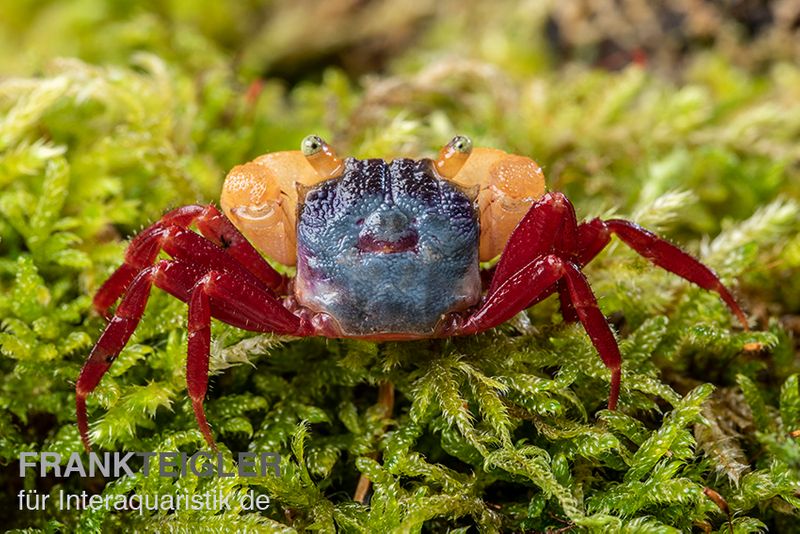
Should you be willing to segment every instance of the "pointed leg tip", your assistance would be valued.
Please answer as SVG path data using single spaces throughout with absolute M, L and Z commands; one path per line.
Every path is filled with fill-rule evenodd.
M 88 419 L 86 409 L 86 396 L 79 393 L 76 396 L 76 415 L 80 438 L 87 453 L 90 453 L 92 449 L 89 434 Z
M 213 451 L 219 451 L 204 413 L 203 398 L 192 399 L 192 405 L 198 426 L 206 442 Z
M 745 331 L 750 331 L 749 321 L 746 315 L 730 291 L 720 281 L 715 289 L 732 313 L 740 323 Z
M 611 368 L 611 380 L 609 397 L 608 404 L 608 410 L 612 411 L 616 410 L 620 392 L 621 382 L 621 370 L 618 368 Z
M 742 325 L 745 332 L 746 331 L 750 331 L 750 328 L 749 323 L 746 316 L 742 310 L 738 308 L 738 305 L 736 311 L 735 309 L 735 314 Z

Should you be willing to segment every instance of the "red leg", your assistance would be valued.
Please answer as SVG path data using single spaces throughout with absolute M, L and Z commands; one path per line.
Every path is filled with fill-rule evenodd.
M 561 315 L 566 323 L 573 323 L 579 320 L 579 317 L 571 301 L 568 288 L 564 281 L 560 281 L 557 285 L 559 295 Z
M 215 307 L 215 316 L 227 323 L 246 329 L 252 329 L 252 325 L 269 324 L 273 331 L 286 332 L 294 332 L 298 326 L 298 318 L 286 310 L 269 289 L 233 258 L 211 242 L 193 231 L 174 226 L 162 230 L 160 248 L 173 257 L 174 261 L 169 261 L 155 279 L 156 285 L 187 303 L 195 282 L 212 270 L 229 273 L 242 285 L 253 290 L 242 294 L 238 286 L 230 289 L 231 293 L 221 295 Z M 230 295 L 238 295 L 236 305 L 232 306 L 224 303 L 230 299 Z
M 204 412 L 203 403 L 207 391 L 211 335 L 211 313 L 209 300 L 205 287 L 209 279 L 210 274 L 199 281 L 192 291 L 188 306 L 188 344 L 186 370 L 187 388 L 197 422 L 206 441 L 212 449 L 216 450 L 216 445 Z
M 496 326 L 558 289 L 561 302 L 561 311 L 566 321 L 580 320 L 605 364 L 612 372 L 609 408 L 614 410 L 619 396 L 621 356 L 614 336 L 599 308 L 588 283 L 580 270 L 608 244 L 612 232 L 651 262 L 704 288 L 718 293 L 747 329 L 746 318 L 730 293 L 711 270 L 689 255 L 650 232 L 630 222 L 616 219 L 607 221 L 596 219 L 577 227 L 573 207 L 567 198 L 558 193 L 549 193 L 534 204 L 512 234 L 495 271 L 483 304 L 454 329 L 457 334 L 470 334 Z
M 571 306 L 593 343 L 605 365 L 611 372 L 611 382 L 608 407 L 615 410 L 619 395 L 621 376 L 621 357 L 617 343 L 609 326 L 599 308 L 589 285 L 578 266 L 553 255 L 549 255 L 528 264 L 501 284 L 496 291 L 488 295 L 481 307 L 474 313 L 468 317 L 459 330 L 458 334 L 471 334 L 495 327 L 526 308 L 529 303 L 537 299 L 550 288 L 557 284 L 562 284 L 564 298 L 568 297 Z
M 498 326 L 529 306 L 531 302 L 538 299 L 555 285 L 563 275 L 563 261 L 555 255 L 548 255 L 530 262 L 502 283 L 492 292 L 488 294 L 479 308 L 467 317 L 465 321 L 457 330 L 456 334 L 465 335 L 480 332 Z
M 211 241 L 193 231 L 183 228 L 172 226 L 166 230 L 161 243 L 162 250 L 179 261 L 207 270 L 218 270 L 228 272 L 244 278 L 250 283 L 259 287 L 274 295 L 275 294 L 242 263 Z
M 463 334 L 484 330 L 500 324 L 519 312 L 548 296 L 556 289 L 559 293 L 562 314 L 566 322 L 580 320 L 604 362 L 612 372 L 609 408 L 614 410 L 619 396 L 621 356 L 612 332 L 601 312 L 587 282 L 576 263 L 580 262 L 580 252 L 595 241 L 588 240 L 587 246 L 582 246 L 581 238 L 589 233 L 579 234 L 574 208 L 563 194 L 555 192 L 547 194 L 532 207 L 512 234 L 499 262 L 483 305 L 463 324 Z
M 533 205 L 520 222 L 512 233 L 496 266 L 488 292 L 490 294 L 515 273 L 519 271 L 534 259 L 542 257 L 547 254 L 559 251 L 557 237 L 564 224 L 565 219 L 574 219 L 574 211 L 570 202 L 563 194 L 556 192 L 546 194 Z
M 599 308 L 595 297 L 585 277 L 581 272 L 579 267 L 572 263 L 566 263 L 565 268 L 565 278 L 571 302 L 578 317 L 605 365 L 611 372 L 611 380 L 608 406 L 608 410 L 615 410 L 619 396 L 621 380 L 621 355 L 615 338 L 604 316 Z
M 126 251 L 124 263 L 106 280 L 97 292 L 93 300 L 93 304 L 96 311 L 108 319 L 109 315 L 109 309 L 124 293 L 136 275 L 142 270 L 153 265 L 161 248 L 162 240 L 170 224 L 182 224 L 188 227 L 201 211 L 202 206 L 185 206 L 169 213 L 163 217 L 161 221 L 152 225 L 137 235 L 131 242 Z
M 88 422 L 86 411 L 86 398 L 95 388 L 130 338 L 141 318 L 153 283 L 190 304 L 190 319 L 189 324 L 190 340 L 187 361 L 187 385 L 197 419 L 207 441 L 213 446 L 213 441 L 202 411 L 202 402 L 207 386 L 208 351 L 204 342 L 205 315 L 211 315 L 240 328 L 256 331 L 293 335 L 306 335 L 311 328 L 286 309 L 265 288 L 233 273 L 213 272 L 194 265 L 188 265 L 176 260 L 163 260 L 154 266 L 144 268 L 133 280 L 111 320 L 87 359 L 76 384 L 76 405 L 79 430 L 85 446 L 89 451 Z M 203 380 L 195 380 L 203 368 L 206 374 Z M 198 286 L 203 294 L 198 294 Z
M 76 386 L 76 408 L 78 428 L 86 450 L 90 451 L 90 441 L 88 435 L 88 421 L 86 411 L 86 398 L 96 387 L 106 372 L 128 341 L 139 322 L 144 311 L 150 292 L 154 273 L 158 267 L 147 267 L 134 277 L 126 294 L 100 338 L 92 350 L 80 373 Z
M 213 316 L 223 315 L 236 318 L 241 327 L 253 330 L 287 334 L 297 334 L 301 327 L 301 321 L 275 301 L 280 310 L 267 303 L 265 307 L 264 295 L 243 284 L 241 280 L 231 273 L 211 271 L 197 282 L 191 291 L 188 301 L 188 348 L 186 370 L 187 388 L 198 425 L 208 445 L 216 451 L 216 445 L 204 412 L 203 403 L 207 391 L 210 350 L 210 322 L 213 310 Z
M 261 255 L 226 217 L 213 205 L 209 205 L 206 209 L 204 216 L 199 218 L 196 223 L 201 234 L 223 249 L 254 275 L 270 289 L 281 295 L 285 288 L 287 280 L 267 263 Z
M 491 294 L 506 280 L 532 260 L 553 252 L 563 258 L 573 258 L 571 245 L 575 240 L 577 223 L 573 207 L 567 198 L 559 192 L 553 192 L 545 195 L 532 206 L 513 233 L 494 271 L 487 295 Z M 574 322 L 578 319 L 567 295 L 564 283 L 559 284 L 542 292 L 525 307 L 529 307 L 548 297 L 557 289 L 560 295 L 562 316 L 566 322 Z
M 223 216 L 213 205 L 205 206 L 191 205 L 173 210 L 135 237 L 126 251 L 125 263 L 117 269 L 101 287 L 94 298 L 94 307 L 101 314 L 107 317 L 108 310 L 122 294 L 140 270 L 153 264 L 172 227 L 186 229 L 194 223 L 204 237 L 224 250 L 227 255 L 237 260 L 239 264 L 272 290 L 279 291 L 285 287 L 285 279 L 268 264 L 228 219 Z
M 745 330 L 749 330 L 747 318 L 729 291 L 712 270 L 690 255 L 649 231 L 629 221 L 618 219 L 603 221 L 598 218 L 579 226 L 579 251 L 580 265 L 584 265 L 593 259 L 609 242 L 611 234 L 615 234 L 630 247 L 654 264 L 687 280 L 705 289 L 718 293 L 743 326 Z

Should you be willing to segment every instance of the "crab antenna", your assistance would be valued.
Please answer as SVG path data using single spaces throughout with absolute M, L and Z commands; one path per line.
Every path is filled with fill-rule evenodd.
M 340 175 L 343 167 L 342 161 L 336 155 L 335 151 L 320 137 L 316 135 L 309 135 L 301 142 L 301 151 L 312 166 L 323 179 L 329 179 Z
M 440 150 L 439 155 L 434 164 L 436 169 L 440 176 L 447 179 L 451 179 L 459 172 L 466 162 L 469 157 L 472 150 L 472 141 L 466 136 L 460 135 L 454 137 L 451 141 Z

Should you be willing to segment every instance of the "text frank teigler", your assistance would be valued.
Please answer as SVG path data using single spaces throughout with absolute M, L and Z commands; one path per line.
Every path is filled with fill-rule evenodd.
M 117 477 L 151 476 L 174 478 L 190 476 L 219 478 L 280 476 L 281 454 L 270 452 L 242 452 L 227 458 L 221 452 L 213 453 L 202 451 L 190 455 L 184 452 L 90 452 L 87 458 L 73 452 L 65 461 L 58 452 L 22 452 L 19 458 L 19 476 L 25 477 L 33 472 L 40 477 L 71 478 Z M 84 490 L 78 493 L 70 492 L 63 489 L 49 493 L 41 493 L 33 489 L 20 490 L 17 496 L 18 510 L 41 511 L 54 506 L 61 510 L 81 510 L 136 511 L 142 514 L 146 512 L 236 509 L 244 511 L 262 511 L 268 509 L 271 498 L 243 485 L 219 485 L 215 488 L 204 492 L 176 488 L 168 493 L 144 494 L 108 491 L 101 494 L 92 494 Z

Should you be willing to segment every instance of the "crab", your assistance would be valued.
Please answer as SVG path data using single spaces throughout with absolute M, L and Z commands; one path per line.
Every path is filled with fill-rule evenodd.
M 129 340 L 141 318 L 153 284 L 188 304 L 187 388 L 197 423 L 209 447 L 217 448 L 203 406 L 208 384 L 211 317 L 249 331 L 301 337 L 356 338 L 378 341 L 467 336 L 490 330 L 556 292 L 560 300 L 560 310 L 566 322 L 580 322 L 610 373 L 609 410 L 616 409 L 621 385 L 621 355 L 614 335 L 581 269 L 606 247 L 614 235 L 652 263 L 718 295 L 747 330 L 747 318 L 719 277 L 695 258 L 637 224 L 621 219 L 578 221 L 572 203 L 560 192 L 546 192 L 543 171 L 533 159 L 492 148 L 474 147 L 466 136 L 455 136 L 433 159 L 340 159 L 319 136 L 307 136 L 298 150 L 269 153 L 230 170 L 224 184 L 219 205 L 191 205 L 174 209 L 132 239 L 123 263 L 97 291 L 92 304 L 109 322 L 88 357 L 76 383 L 77 422 L 84 446 L 91 449 L 85 401 Z M 282 276 L 265 258 L 296 269 L 295 277 Z M 500 256 L 489 270 L 479 266 Z M 112 316 L 109 310 L 122 297 Z M 162 250 L 170 259 L 158 259 Z

